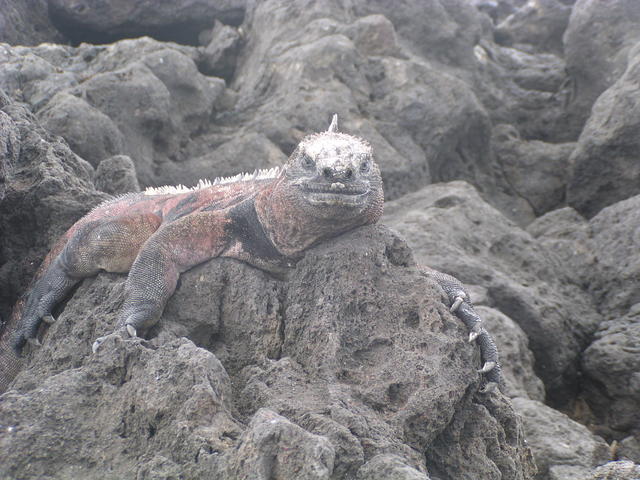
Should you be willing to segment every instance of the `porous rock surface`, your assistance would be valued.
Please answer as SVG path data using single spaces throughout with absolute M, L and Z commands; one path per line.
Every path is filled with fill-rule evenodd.
M 211 261 L 184 274 L 182 284 L 165 311 L 159 335 L 154 340 L 126 340 L 114 335 L 92 356 L 91 340 L 110 331 L 123 296 L 123 278 L 105 273 L 83 283 L 44 337 L 44 347 L 30 354 L 28 365 L 3 397 L 0 409 L 2 474 L 35 478 L 53 470 L 90 478 L 108 470 L 113 479 L 130 472 L 143 475 L 180 468 L 192 478 L 207 478 L 218 472 L 224 478 L 350 478 L 368 461 L 381 454 L 393 454 L 393 464 L 402 463 L 417 472 L 435 471 L 439 477 L 531 478 L 533 464 L 523 440 L 522 427 L 508 401 L 499 392 L 479 394 L 478 357 L 477 348 L 465 342 L 464 326 L 441 304 L 441 291 L 415 269 L 409 248 L 386 227 L 367 227 L 310 250 L 285 282 L 233 260 Z M 39 456 L 24 455 L 35 445 Z
M 405 243 L 383 228 L 366 229 L 313 250 L 287 279 L 276 279 L 233 261 L 212 262 L 186 274 L 159 327 L 144 341 L 109 340 L 106 349 L 91 357 L 89 347 L 95 337 L 109 332 L 122 299 L 123 276 L 104 275 L 85 281 L 58 312 L 59 322 L 43 334 L 44 349 L 29 353 L 29 365 L 0 400 L 0 477 L 23 478 L 333 478 L 536 478 L 541 480 L 636 478 L 640 455 L 638 315 L 640 305 L 637 126 L 639 11 L 634 0 L 457 0 L 187 1 L 0 0 L 0 53 L 0 323 L 57 237 L 84 213 L 107 197 L 152 185 L 173 184 L 281 165 L 304 134 L 325 129 L 333 113 L 339 113 L 341 129 L 369 140 L 381 167 L 388 202 L 385 222 L 405 237 L 419 262 L 456 275 L 467 284 L 480 313 L 500 346 L 507 395 L 476 395 L 478 357 L 459 321 L 445 311 L 438 289 L 416 275 Z M 581 448 L 563 449 L 566 434 Z M 540 468 L 535 475 L 525 438 Z M 517 411 L 538 420 L 520 423 Z

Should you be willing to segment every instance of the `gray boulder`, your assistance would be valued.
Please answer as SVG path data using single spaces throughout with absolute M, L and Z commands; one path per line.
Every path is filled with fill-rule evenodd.
M 0 73 L 0 88 L 4 88 L 11 97 L 27 102 L 47 129 L 63 137 L 75 152 L 96 166 L 104 159 L 117 154 L 126 154 L 134 161 L 140 183 L 144 186 L 175 183 L 179 173 L 179 182 L 192 184 L 210 176 L 215 167 L 210 165 L 185 167 L 184 160 L 210 150 L 208 143 L 191 145 L 190 139 L 209 127 L 216 103 L 224 90 L 224 80 L 205 76 L 198 71 L 195 61 L 200 56 L 196 49 L 142 38 L 122 41 L 110 46 L 83 45 L 77 48 L 47 45 L 31 48 L 17 47 L 0 50 L 0 59 L 6 60 L 6 67 Z
M 580 133 L 591 113 L 591 109 L 597 98 L 620 78 L 627 68 L 629 51 L 640 39 L 640 11 L 635 0 L 615 0 L 604 2 L 597 0 L 578 0 L 572 8 L 570 19 L 564 38 L 564 47 L 568 71 L 572 84 L 572 95 L 567 106 L 568 116 L 564 128 L 573 132 L 574 138 Z
M 520 49 L 537 53 L 548 52 L 559 55 L 563 55 L 563 35 L 568 25 L 572 8 L 557 0 L 538 0 L 534 2 L 527 2 L 498 24 L 494 32 L 495 39 L 498 43 L 509 46 L 516 46 Z
M 640 466 L 629 461 L 617 461 L 615 462 L 610 462 L 597 468 L 596 469 L 592 476 L 588 477 L 588 480 L 635 480 L 640 477 Z
M 601 311 L 605 318 L 612 319 L 618 318 L 629 313 L 640 300 L 640 259 L 637 254 L 640 243 L 637 232 L 640 225 L 640 194 L 626 200 L 619 202 L 604 209 L 589 222 L 592 233 L 590 245 L 597 261 L 589 276 L 591 293 L 595 297 Z
M 637 335 L 640 275 L 640 265 L 637 260 L 638 241 L 636 232 L 639 224 L 640 195 L 605 208 L 589 222 L 569 207 L 548 213 L 530 225 L 528 229 L 540 243 L 558 254 L 573 277 L 581 280 L 582 287 L 590 293 L 604 320 L 582 354 L 583 390 L 582 396 L 590 407 L 589 422 L 608 438 L 620 440 L 637 430 L 640 401 L 637 374 L 640 364 L 640 351 L 637 347 Z
M 49 13 L 54 24 L 74 42 L 108 43 L 120 39 L 150 35 L 162 40 L 181 43 L 196 44 L 200 31 L 212 26 L 216 19 L 226 23 L 238 25 L 242 22 L 246 0 L 184 0 L 178 3 L 155 0 L 144 0 L 133 2 L 122 2 L 115 0 L 84 0 L 80 2 L 73 0 L 49 0 Z
M 0 42 L 5 42 L 14 45 L 36 45 L 43 42 L 64 43 L 66 38 L 54 27 L 48 15 L 48 0 L 0 0 Z
M 6 151 L 0 160 L 0 174 L 4 174 L 4 197 L 0 202 L 0 258 L 2 262 L 0 269 L 0 316 L 7 319 L 13 304 L 29 282 L 44 255 L 67 228 L 94 206 L 106 199 L 108 195 L 96 191 L 92 183 L 93 171 L 91 165 L 74 154 L 60 137 L 53 136 L 41 127 L 25 105 L 11 101 L 2 93 L 0 99 L 0 146 Z
M 114 195 L 120 195 L 132 192 L 139 192 L 140 190 L 136 175 L 135 166 L 132 160 L 127 155 L 117 155 L 101 161 L 96 170 L 94 178 L 94 182 L 96 189 Z
M 527 231 L 549 251 L 554 251 L 561 261 L 564 269 L 568 272 L 569 277 L 585 290 L 589 288 L 590 280 L 596 267 L 596 255 L 592 248 L 591 241 L 591 228 L 588 221 L 571 207 L 565 207 L 551 211 L 540 217 L 527 226 Z
M 521 398 L 514 398 L 513 403 L 514 407 L 523 420 L 524 428 L 528 443 L 532 449 L 538 470 L 536 479 L 545 480 L 577 480 L 586 478 L 593 470 L 597 466 L 605 463 L 611 459 L 611 453 L 609 447 L 603 439 L 594 435 L 584 426 L 572 420 L 565 415 L 537 401 Z
M 595 336 L 594 342 L 583 353 L 583 366 L 585 374 L 586 393 L 590 406 L 600 425 L 606 426 L 605 433 L 616 438 L 622 437 L 627 433 L 637 433 L 640 425 L 640 347 L 638 343 L 640 332 L 640 302 L 627 315 L 619 319 L 603 322 Z
M 89 352 L 92 339 L 110 331 L 123 298 L 123 277 L 107 274 L 85 280 L 43 337 L 44 347 L 28 354 L 27 365 L 0 401 L 0 424 L 12 427 L 0 434 L 0 475 L 11 476 L 17 471 L 63 479 L 70 472 L 89 479 L 111 469 L 115 478 L 131 471 L 142 476 L 181 471 L 191 478 L 237 478 L 247 473 L 289 479 L 298 465 L 308 478 L 347 478 L 355 476 L 364 463 L 381 454 L 395 454 L 409 471 L 425 473 L 425 464 L 445 480 L 487 472 L 485 478 L 529 479 L 533 468 L 519 422 L 507 399 L 497 392 L 479 394 L 478 348 L 466 342 L 466 329 L 442 303 L 440 289 L 416 271 L 408 246 L 383 226 L 365 227 L 310 250 L 284 282 L 234 260 L 214 260 L 186 272 L 151 340 L 123 340 L 114 334 L 94 356 Z M 55 415 L 44 414 L 45 405 L 55 405 Z M 37 445 L 40 456 L 31 458 L 32 446 Z M 468 462 L 467 451 L 475 451 L 474 462 Z M 204 349 L 177 335 L 186 334 Z M 489 441 L 492 449 L 479 448 Z M 53 435 L 59 440 L 47 446 Z M 41 438 L 30 443 L 31 434 Z
M 374 457 L 359 469 L 356 478 L 359 480 L 385 480 L 389 479 L 400 480 L 429 480 L 428 475 L 406 465 L 401 458 L 395 455 L 387 454 L 381 454 Z
M 46 106 L 39 112 L 38 116 L 42 126 L 52 133 L 62 136 L 70 146 L 72 150 L 95 167 L 103 160 L 111 156 L 121 154 L 124 150 L 124 135 L 111 119 L 99 110 L 88 103 L 80 96 L 76 96 L 64 91 L 56 94 Z
M 249 478 L 257 480 L 285 479 L 316 480 L 329 480 L 332 473 L 335 453 L 332 445 L 325 437 L 312 434 L 272 411 L 260 408 L 253 416 L 231 458 L 227 461 L 226 478 Z
M 601 94 L 593 106 L 590 116 L 581 134 L 570 160 L 573 166 L 567 190 L 567 203 L 585 216 L 591 217 L 598 213 L 602 208 L 640 193 L 640 161 L 638 154 L 640 143 L 637 132 L 640 127 L 640 101 L 637 94 L 640 87 L 640 42 L 629 50 L 627 68 L 617 81 Z
M 530 236 L 482 200 L 471 186 L 462 182 L 452 182 L 447 184 L 435 184 L 386 204 L 384 222 L 401 233 L 413 249 L 418 262 L 454 275 L 466 284 L 482 286 L 487 289 L 488 305 L 500 311 L 515 321 L 527 335 L 530 348 L 535 357 L 535 372 L 544 382 L 549 399 L 553 402 L 565 402 L 576 394 L 580 353 L 587 345 L 601 318 L 594 308 L 592 300 L 570 277 L 556 254 L 540 245 Z M 567 298 L 574 299 L 569 305 Z
M 492 146 L 497 157 L 497 161 L 502 167 L 506 181 L 511 185 L 515 192 L 529 203 L 537 216 L 541 215 L 562 205 L 565 199 L 565 193 L 570 167 L 569 158 L 575 147 L 575 143 L 567 143 L 553 144 L 535 140 L 527 141 L 522 139 L 516 128 L 511 125 L 500 124 L 494 127 L 492 134 Z

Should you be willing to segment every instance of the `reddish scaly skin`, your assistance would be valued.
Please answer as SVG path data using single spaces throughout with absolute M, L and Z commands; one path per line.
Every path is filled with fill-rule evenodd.
M 382 213 L 383 195 L 379 170 L 372 158 L 369 145 L 361 139 L 330 131 L 305 138 L 276 177 L 245 179 L 181 193 L 157 194 L 131 194 L 102 204 L 72 226 L 58 242 L 44 260 L 27 295 L 18 303 L 0 339 L 0 393 L 4 391 L 20 369 L 20 351 L 26 341 L 35 338 L 39 325 L 77 282 L 100 271 L 129 272 L 125 288 L 125 300 L 118 322 L 118 328 L 137 331 L 150 327 L 159 319 L 167 299 L 173 294 L 180 274 L 198 264 L 218 256 L 237 258 L 267 271 L 278 271 L 292 265 L 308 247 L 362 225 L 375 223 Z

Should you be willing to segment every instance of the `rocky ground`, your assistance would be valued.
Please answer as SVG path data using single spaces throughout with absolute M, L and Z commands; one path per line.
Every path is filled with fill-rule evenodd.
M 285 278 L 275 278 L 233 260 L 213 261 L 186 272 L 158 327 L 143 340 L 115 341 L 92 356 L 90 342 L 111 330 L 123 295 L 124 276 L 103 274 L 85 281 L 57 311 L 58 321 L 40 335 L 44 347 L 27 353 L 28 365 L 0 400 L 0 479 L 400 479 L 529 479 L 552 480 L 640 479 L 640 19 L 637 0 L 368 0 L 200 0 L 127 2 L 88 0 L 0 0 L 0 61 L 0 316 L 6 319 L 47 250 L 61 233 L 91 208 L 111 196 L 153 185 L 184 183 L 282 164 L 304 134 L 326 129 L 332 113 L 339 113 L 342 129 L 370 141 L 384 176 L 386 199 L 384 224 L 360 229 L 312 249 Z M 461 278 L 499 345 L 506 381 L 504 392 L 480 393 L 477 348 L 465 342 L 465 327 L 445 308 L 439 288 L 417 271 L 421 263 Z

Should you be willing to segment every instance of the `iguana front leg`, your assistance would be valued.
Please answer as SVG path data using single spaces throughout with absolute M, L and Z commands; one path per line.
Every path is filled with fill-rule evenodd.
M 134 215 L 114 217 L 106 220 L 93 220 L 80 224 L 69 234 L 69 238 L 59 254 L 53 259 L 33 285 L 28 295 L 22 311 L 19 324 L 12 338 L 12 346 L 18 353 L 26 341 L 37 344 L 36 334 L 41 321 L 53 321 L 51 313 L 56 304 L 60 302 L 73 286 L 86 277 L 94 275 L 101 270 L 112 272 L 124 272 L 128 271 L 140 247 L 161 223 L 159 217 L 153 214 L 138 214 Z
M 484 390 L 501 385 L 502 379 L 497 347 L 491 335 L 483 328 L 481 319 L 473 307 L 468 293 L 461 282 L 452 276 L 426 267 L 421 267 L 422 273 L 437 282 L 447 295 L 451 312 L 463 321 L 470 331 L 469 342 L 477 341 L 479 346 L 483 365 L 479 372 L 484 374 L 488 383 Z
M 142 247 L 130 270 L 125 286 L 125 301 L 118 319 L 116 331 L 125 332 L 130 336 L 137 336 L 138 331 L 149 328 L 157 323 L 168 300 L 174 292 L 180 274 L 196 265 L 219 255 L 223 252 L 228 243 L 225 226 L 229 222 L 221 211 L 193 213 L 173 222 L 161 226 Z M 108 336 L 104 336 L 96 340 L 93 345 L 94 353 Z

